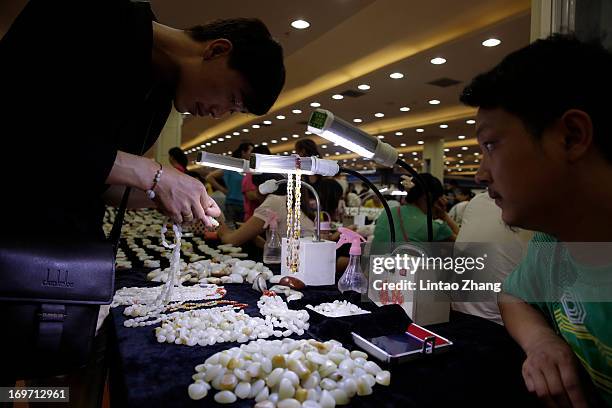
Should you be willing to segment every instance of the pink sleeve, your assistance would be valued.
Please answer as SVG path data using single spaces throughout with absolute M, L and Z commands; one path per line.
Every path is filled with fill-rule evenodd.
M 243 193 L 256 190 L 256 186 L 253 184 L 252 179 L 252 174 L 248 173 L 250 174 L 246 174 L 242 181 L 242 191 Z

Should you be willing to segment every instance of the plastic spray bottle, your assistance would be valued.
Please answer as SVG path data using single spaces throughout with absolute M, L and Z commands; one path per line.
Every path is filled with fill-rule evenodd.
M 342 293 L 346 291 L 354 291 L 360 293 L 366 293 L 368 284 L 367 280 L 361 270 L 360 264 L 361 250 L 361 242 L 365 242 L 367 240 L 358 233 L 347 228 L 342 227 L 337 230 L 341 233 L 340 239 L 338 241 L 336 248 L 340 247 L 346 243 L 351 243 L 351 247 L 349 252 L 350 256 L 349 263 L 344 273 L 338 283 L 338 288 Z
M 264 264 L 280 264 L 281 260 L 281 239 L 278 230 L 278 217 L 276 213 L 272 211 L 267 211 L 267 219 L 264 225 L 264 228 L 268 228 L 267 237 L 263 252 L 263 260 Z

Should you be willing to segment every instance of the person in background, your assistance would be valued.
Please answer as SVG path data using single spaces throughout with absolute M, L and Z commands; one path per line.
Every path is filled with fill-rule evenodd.
M 263 247 L 265 240 L 257 238 L 264 232 L 264 225 L 269 216 L 269 210 L 277 214 L 279 227 L 278 231 L 282 238 L 286 236 L 287 211 L 286 194 L 286 184 L 281 184 L 276 192 L 266 195 L 262 195 L 257 189 L 256 192 L 263 203 L 255 209 L 252 217 L 237 229 L 232 229 L 226 224 L 222 222 L 217 232 L 220 240 L 224 243 L 235 245 L 240 245 L 251 240 L 255 240 L 256 245 Z M 312 236 L 314 232 L 315 227 L 312 213 L 305 211 L 304 198 L 302 203 L 301 224 L 302 236 Z M 253 175 L 253 183 L 258 187 L 266 181 L 273 179 L 279 180 L 283 178 L 279 175 L 268 173 Z
M 314 156 L 320 158 L 321 156 L 319 152 L 318 148 L 315 142 L 311 139 L 299 139 L 295 144 L 295 150 L 297 155 L 301 157 L 310 157 Z M 316 175 L 308 175 L 306 181 L 310 184 L 316 189 L 318 189 L 318 184 L 322 177 L 322 176 L 314 174 Z M 306 193 L 310 196 L 310 192 Z
M 612 252 L 609 244 L 612 240 L 612 145 L 609 103 L 602 102 L 602 96 L 612 95 L 612 53 L 599 43 L 584 43 L 571 36 L 557 34 L 545 39 L 541 39 L 508 55 L 490 71 L 477 76 L 463 91 L 460 101 L 478 109 L 476 134 L 483 153 L 475 181 L 488 185 L 489 194 L 502 211 L 502 218 L 507 224 L 537 231 L 530 243 L 525 258 L 504 282 L 499 304 L 505 327 L 526 353 L 522 374 L 526 387 L 548 406 L 579 407 L 612 405 Z
M 480 271 L 476 270 L 468 277 L 479 282 L 502 282 L 522 260 L 527 252 L 527 245 L 534 233 L 515 227 L 511 227 L 503 222 L 501 210 L 486 191 L 475 196 L 472 200 L 468 201 L 463 216 L 463 222 L 456 239 L 454 246 L 454 257 L 463 257 L 476 259 L 486 253 L 487 257 L 484 269 Z M 482 295 L 478 295 L 477 301 L 466 298 L 452 303 L 452 308 L 457 311 L 485 318 L 501 325 L 503 323 L 497 302 L 497 294 L 492 291 Z M 489 299 L 482 299 L 485 295 Z
M 207 175 L 206 179 L 212 186 L 215 190 L 219 190 L 225 194 L 225 203 L 224 214 L 226 221 L 230 226 L 235 227 L 235 222 L 244 220 L 244 200 L 242 190 L 242 186 L 243 174 L 229 170 L 224 170 L 218 169 Z M 248 160 L 254 145 L 249 142 L 242 142 L 232 153 L 232 157 Z M 225 186 L 221 185 L 219 180 L 223 180 Z
M 242 181 L 242 191 L 244 199 L 244 221 L 246 221 L 253 216 L 254 210 L 263 202 L 262 197 L 257 190 L 257 186 L 253 182 L 253 173 L 246 173 Z M 268 147 L 259 145 L 252 150 L 251 154 L 261 154 L 270 155 L 271 153 Z
M 427 216 L 426 195 L 424 190 L 416 183 L 408 192 L 406 199 L 406 204 L 395 208 L 392 213 L 397 241 L 427 242 Z M 459 230 L 456 224 L 448 215 L 445 210 L 445 204 L 442 185 L 439 180 L 429 173 L 420 173 L 421 177 L 430 190 L 433 204 L 433 241 L 454 241 Z M 390 243 L 389 227 L 386 213 L 383 212 L 376 221 L 373 243 Z
M 458 202 L 449 210 L 449 215 L 455 222 L 459 227 L 461 226 L 464 212 L 467 205 L 474 195 L 470 188 L 463 187 L 455 189 L 455 197 Z
M 202 182 L 204 182 L 201 176 L 197 173 L 193 171 L 189 171 L 187 168 L 188 164 L 188 159 L 186 155 L 183 150 L 179 147 L 174 147 L 168 150 L 169 161 L 172 166 L 179 171 L 197 179 Z

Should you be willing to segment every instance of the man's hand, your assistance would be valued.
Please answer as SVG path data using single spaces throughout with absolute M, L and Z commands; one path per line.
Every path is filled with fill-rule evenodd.
M 171 218 L 175 223 L 191 222 L 195 219 L 202 220 L 207 227 L 214 227 L 209 217 L 218 217 L 221 212 L 215 201 L 209 197 L 203 184 L 199 181 L 192 177 L 182 173 L 170 166 L 164 167 L 162 176 L 155 189 L 156 196 L 155 200 L 158 204 L 159 210 Z
M 527 357 L 522 368 L 522 374 L 528 390 L 536 394 L 548 407 L 587 407 L 588 405 L 583 391 L 578 372 L 578 363 L 570 347 L 554 333 L 544 335 L 525 350 Z

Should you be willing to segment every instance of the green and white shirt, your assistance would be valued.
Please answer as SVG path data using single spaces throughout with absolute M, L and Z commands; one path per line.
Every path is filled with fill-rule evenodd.
M 541 311 L 562 338 L 567 342 L 590 376 L 594 384 L 607 404 L 612 405 L 612 320 L 612 265 L 599 267 L 586 266 L 577 263 L 566 248 L 549 235 L 537 233 L 530 242 L 526 256 L 523 260 L 504 282 L 504 291 L 527 302 Z

